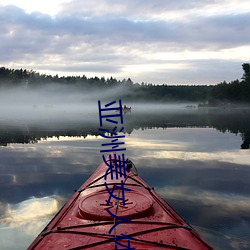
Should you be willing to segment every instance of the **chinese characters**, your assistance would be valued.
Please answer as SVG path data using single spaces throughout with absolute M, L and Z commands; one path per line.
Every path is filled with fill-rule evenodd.
M 106 202 L 106 206 L 110 206 L 107 211 L 114 219 L 114 225 L 110 228 L 109 233 L 110 235 L 113 231 L 118 225 L 127 221 L 131 221 L 131 219 L 119 217 L 117 214 L 119 207 L 126 205 L 125 191 L 128 192 L 131 190 L 125 187 L 126 176 L 129 171 L 127 165 L 128 160 L 122 152 L 121 156 L 114 153 L 114 158 L 113 160 L 110 153 L 106 160 L 105 155 L 101 155 L 107 167 L 107 170 L 104 177 L 105 181 L 107 180 L 107 176 L 110 175 L 111 180 L 118 180 L 119 185 L 117 184 L 113 185 L 111 189 L 110 186 L 106 181 L 105 186 L 108 193 L 109 197 Z M 101 147 L 105 147 L 99 152 L 101 153 L 119 151 L 125 151 L 126 149 L 124 146 L 125 142 L 121 141 L 126 135 L 117 135 L 124 131 L 123 122 L 123 117 L 122 104 L 120 99 L 118 104 L 114 101 L 107 104 L 102 107 L 100 101 L 98 101 L 99 115 L 100 126 L 99 131 L 100 131 L 99 135 L 106 139 L 107 139 L 107 143 L 103 143 Z M 114 240 L 115 244 L 115 249 L 135 249 L 130 244 L 131 237 L 121 234 L 122 235 L 110 238 L 110 240 Z M 113 129 L 107 129 L 104 125 L 105 121 L 113 126 Z M 113 207 L 114 203 L 116 206 L 115 213 L 112 213 L 109 208 Z M 125 245 L 118 241 L 120 239 L 126 240 L 126 245 Z M 116 200 L 115 203 L 110 200 Z M 108 132 L 111 135 L 107 135 Z

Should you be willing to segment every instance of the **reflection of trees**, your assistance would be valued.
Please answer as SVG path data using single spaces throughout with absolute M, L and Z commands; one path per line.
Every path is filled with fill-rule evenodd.
M 38 142 L 38 139 L 35 137 L 31 135 L 23 135 L 21 131 L 20 132 L 20 133 L 15 132 L 1 135 L 1 132 L 0 135 L 0 146 L 6 146 L 11 143 L 29 144 L 33 144 Z
M 15 129 L 12 125 L 12 129 L 8 129 L 8 126 L 0 126 L 0 146 L 7 146 L 8 144 L 15 143 L 25 144 L 36 143 L 41 139 L 45 139 L 56 137 L 59 139 L 60 136 L 77 137 L 85 137 L 89 135 L 99 135 L 98 127 L 91 124 L 83 125 L 85 124 L 80 124 L 76 126 L 75 124 L 69 124 L 66 126 L 63 124 L 50 124 L 50 126 L 44 129 L 43 127 L 42 129 L 38 126 L 28 126 L 28 125 L 24 128 L 16 126 Z M 28 132 L 27 131 L 27 126 L 29 127 Z
M 250 132 L 248 133 L 246 133 L 242 135 L 243 143 L 241 145 L 241 149 L 249 149 L 250 143 Z
M 248 149 L 250 144 L 250 110 L 190 110 L 186 111 L 184 110 L 181 112 L 167 111 L 151 112 L 147 112 L 141 113 L 137 112 L 133 112 L 124 116 L 124 123 L 125 133 L 130 134 L 135 130 L 142 129 L 158 128 L 189 127 L 209 127 L 214 128 L 224 133 L 224 132 L 228 131 L 235 134 L 240 134 L 243 141 L 241 147 L 243 149 Z M 11 143 L 36 143 L 41 139 L 63 136 L 76 137 L 85 137 L 88 135 L 99 135 L 99 124 L 95 123 L 82 123 L 65 124 L 54 124 L 50 123 L 48 128 L 42 129 L 38 126 L 29 126 L 27 133 L 27 125 L 25 129 L 20 127 L 9 129 L 8 125 L 0 127 L 0 145 L 5 146 Z

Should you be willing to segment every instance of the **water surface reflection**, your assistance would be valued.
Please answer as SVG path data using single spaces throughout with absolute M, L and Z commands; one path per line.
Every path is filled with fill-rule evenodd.
M 166 117 L 159 120 L 149 119 L 145 121 L 140 120 L 136 123 L 133 117 L 126 116 L 127 133 L 125 139 L 127 149 L 126 154 L 136 165 L 140 175 L 149 185 L 154 186 L 157 192 L 168 202 L 217 249 L 250 249 L 250 243 L 250 200 L 249 196 L 250 190 L 249 182 L 250 178 L 250 157 L 249 150 L 241 150 L 242 136 L 241 131 L 247 131 L 248 127 L 240 127 L 234 131 L 229 128 L 223 131 L 202 120 L 194 121 L 190 118 L 184 117 L 181 125 L 177 123 L 177 116 L 169 114 L 170 118 Z M 0 148 L 0 189 L 0 240 L 2 249 L 25 249 L 62 205 L 72 194 L 94 171 L 101 160 L 100 147 L 103 139 L 91 132 L 86 136 L 84 130 L 79 134 L 80 124 L 76 124 L 70 129 L 66 124 L 64 129 L 34 129 L 29 132 L 38 142 L 34 144 L 11 143 L 14 133 L 22 133 L 16 129 L 6 140 L 8 145 Z M 91 129 L 95 131 L 93 124 Z

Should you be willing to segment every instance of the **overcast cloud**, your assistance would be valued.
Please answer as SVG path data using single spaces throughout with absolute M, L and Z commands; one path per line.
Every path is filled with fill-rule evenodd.
M 242 77 L 241 63 L 250 62 L 250 0 L 242 0 L 240 4 L 234 0 L 205 1 L 189 0 L 168 1 L 164 0 L 134 0 L 120 1 L 114 0 L 56 1 L 53 10 L 47 9 L 48 1 L 34 5 L 28 5 L 28 0 L 18 2 L 14 0 L 0 0 L 0 65 L 4 67 L 33 69 L 41 73 L 65 75 L 78 75 L 114 77 L 121 79 L 130 77 L 135 82 L 151 82 L 157 84 L 214 84 L 225 80 L 229 81 Z

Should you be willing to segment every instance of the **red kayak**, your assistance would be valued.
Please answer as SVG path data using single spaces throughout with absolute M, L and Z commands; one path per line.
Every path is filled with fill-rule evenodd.
M 112 153 L 103 161 L 89 179 L 76 191 L 72 197 L 63 207 L 33 242 L 28 249 L 106 249 L 190 249 L 194 250 L 203 249 L 212 249 L 189 224 L 174 211 L 172 207 L 165 202 L 158 194 L 139 177 L 133 169 L 133 163 L 130 161 L 126 161 L 119 156 Z

